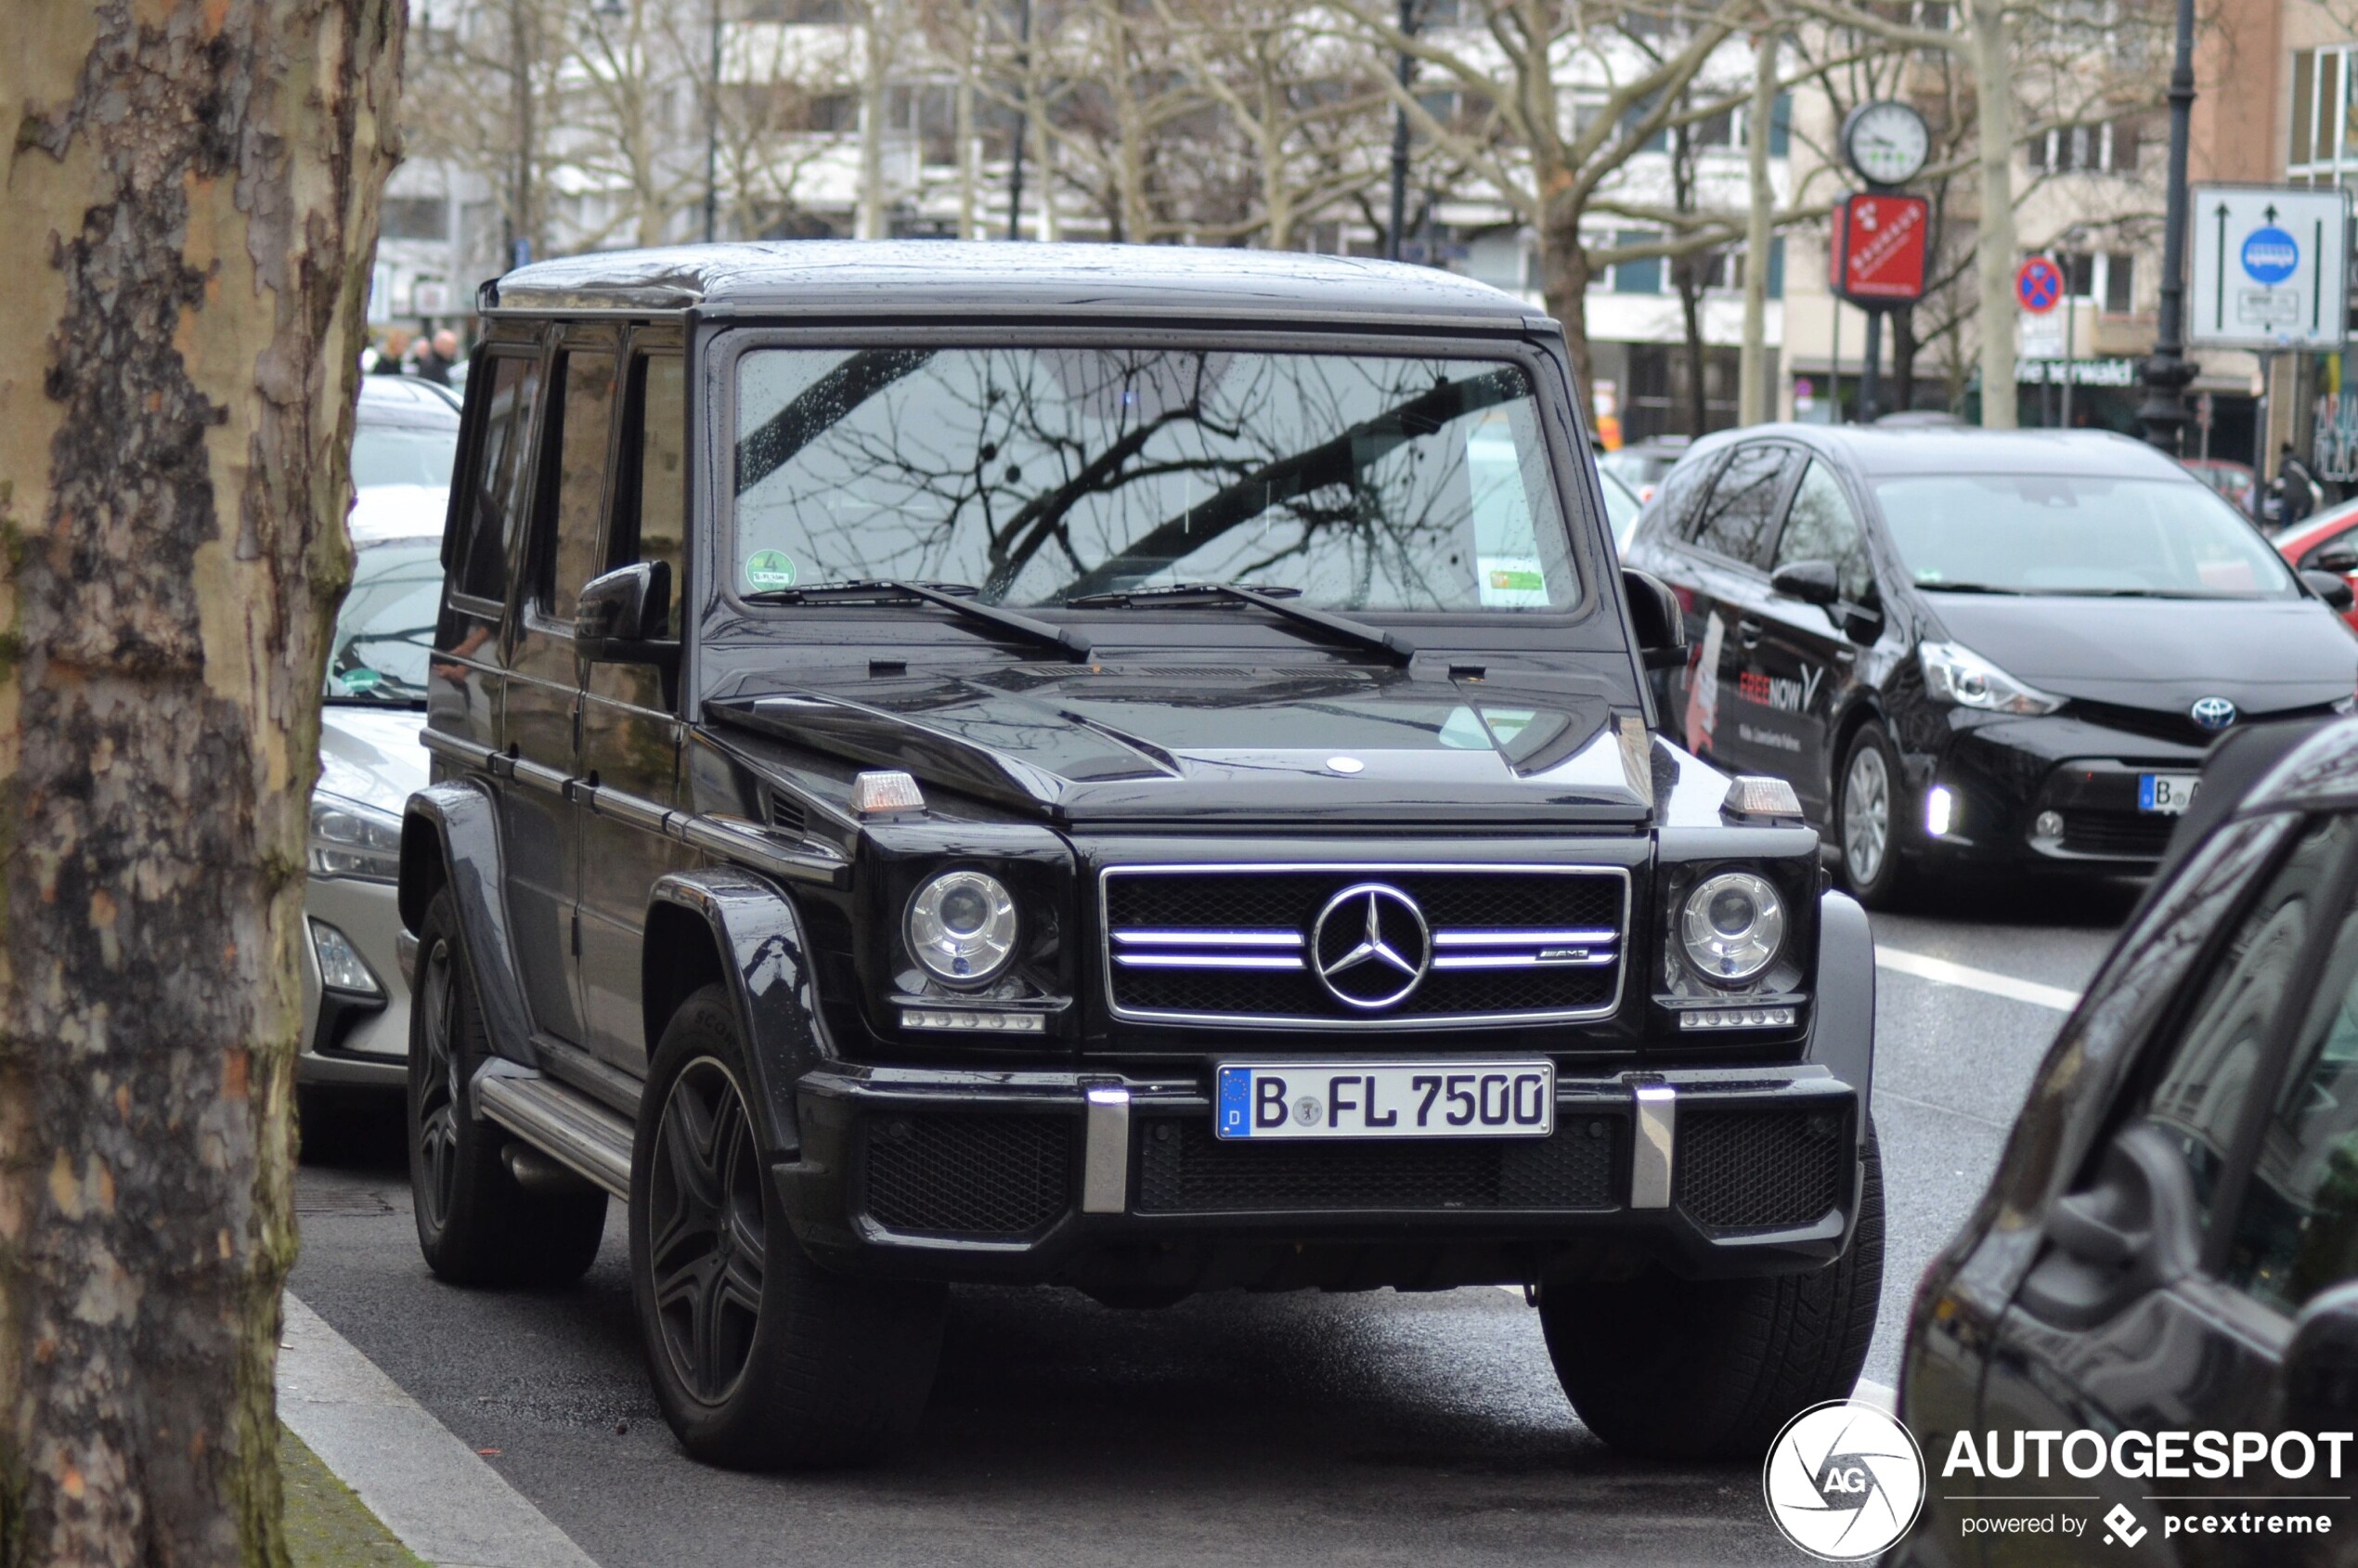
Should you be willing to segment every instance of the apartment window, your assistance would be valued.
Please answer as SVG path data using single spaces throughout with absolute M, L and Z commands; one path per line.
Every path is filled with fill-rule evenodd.
M 447 239 L 448 227 L 448 205 L 446 198 L 440 196 L 421 197 L 387 196 L 382 201 L 381 237 L 392 240 L 439 240 Z
M 807 123 L 809 131 L 823 134 L 848 134 L 858 131 L 860 116 L 859 96 L 852 93 L 827 93 L 812 96 L 807 102 Z
M 2358 175 L 2358 45 L 2295 52 L 2293 58 L 2293 97 L 2287 165 L 2289 175 L 2320 176 L 2320 183 L 2331 183 L 2345 176 Z
M 2103 310 L 2109 314 L 2128 314 L 2133 309 L 2133 256 L 2126 253 L 2109 253 L 2101 258 L 2104 264 Z
M 1613 292 L 1619 293 L 1660 294 L 1664 288 L 1664 264 L 1660 257 L 1617 263 L 1613 268 Z M 1658 241 L 1662 236 L 1652 231 L 1620 231 L 1613 237 L 1616 246 L 1633 246 Z
M 2124 120 L 2057 126 L 2031 138 L 2025 149 L 2030 169 L 2052 173 L 2124 173 L 2135 170 L 2140 139 L 2139 125 L 2135 120 Z

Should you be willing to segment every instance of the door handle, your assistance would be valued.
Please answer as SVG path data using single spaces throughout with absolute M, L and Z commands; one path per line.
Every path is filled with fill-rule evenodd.
M 1856 664 L 1857 653 L 1855 649 L 1844 647 L 1836 647 L 1832 655 L 1835 663 L 1847 666 Z
M 1761 639 L 1764 628 L 1760 621 L 1747 617 L 1739 621 L 1737 629 L 1740 645 L 1747 650 L 1756 647 Z

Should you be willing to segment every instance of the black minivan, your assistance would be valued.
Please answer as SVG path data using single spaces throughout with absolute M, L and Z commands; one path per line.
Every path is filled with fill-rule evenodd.
M 1848 886 L 1871 905 L 1890 901 L 1920 869 L 1964 866 L 2113 874 L 2152 871 L 2214 739 L 2241 722 L 2346 713 L 2358 685 L 2358 643 L 2328 607 L 2349 603 L 2349 585 L 2328 574 L 2299 575 L 2216 494 L 2150 447 L 2108 433 L 1797 427 L 1756 426 L 1702 440 L 1664 482 L 1625 552 L 1627 563 L 1669 583 L 1687 614 L 1692 652 L 1687 667 L 1660 677 L 1665 719 L 1691 749 L 1737 771 L 1784 776 L 1838 849 Z

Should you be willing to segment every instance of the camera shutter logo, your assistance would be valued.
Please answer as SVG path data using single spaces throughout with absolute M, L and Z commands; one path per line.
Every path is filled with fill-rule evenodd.
M 1925 1496 L 1925 1471 L 1922 1454 L 1911 1434 L 1895 1418 L 1872 1406 L 1840 1399 L 1813 1406 L 1790 1420 L 1770 1447 L 1763 1473 L 1764 1496 L 1772 1520 L 1793 1546 L 1828 1562 L 1855 1562 L 1874 1557 L 1900 1539 L 1913 1523 Z

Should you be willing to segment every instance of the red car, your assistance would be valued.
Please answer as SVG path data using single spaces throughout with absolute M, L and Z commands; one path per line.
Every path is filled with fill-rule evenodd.
M 2324 511 L 2271 535 L 2271 541 L 2296 569 L 2332 571 L 2345 576 L 2358 590 L 2358 499 Z M 2344 619 L 2358 629 L 2358 607 L 2343 612 Z

